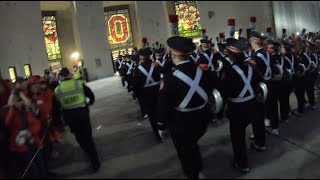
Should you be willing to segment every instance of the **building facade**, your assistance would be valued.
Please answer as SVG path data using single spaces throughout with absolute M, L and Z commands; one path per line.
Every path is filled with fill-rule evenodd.
M 130 54 L 133 47 L 141 47 L 141 37 L 147 37 L 151 47 L 156 41 L 164 44 L 171 35 L 170 25 L 168 15 L 177 14 L 179 18 L 179 33 L 184 36 L 191 37 L 197 42 L 201 36 L 201 29 L 206 29 L 208 36 L 213 38 L 214 43 L 219 33 L 224 32 L 228 37 L 227 26 L 228 19 L 235 19 L 235 29 L 243 29 L 243 35 L 247 36 L 245 31 L 249 26 L 251 17 L 256 17 L 256 30 L 262 33 L 266 32 L 267 27 L 271 27 L 276 37 L 281 37 L 282 28 L 287 28 L 288 34 L 300 31 L 304 27 L 311 31 L 316 31 L 320 29 L 319 21 L 320 3 L 316 1 L 295 1 L 289 2 L 283 1 L 195 1 L 64 1 L 0 1 L 0 21 L 1 25 L 0 32 L 0 64 L 1 76 L 6 79 L 12 79 L 16 76 L 28 76 L 32 74 L 42 75 L 44 70 L 50 67 L 54 71 L 64 67 L 71 68 L 81 60 L 88 73 L 88 77 L 90 81 L 115 75 L 114 63 L 118 53 L 125 53 L 126 49 Z

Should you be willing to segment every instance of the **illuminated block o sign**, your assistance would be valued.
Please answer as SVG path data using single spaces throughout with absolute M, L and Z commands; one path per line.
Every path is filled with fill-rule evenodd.
M 129 37 L 129 34 L 128 29 L 129 29 L 128 25 L 128 21 L 126 17 L 120 14 L 116 14 L 118 15 L 113 15 L 109 20 L 108 22 L 109 26 L 109 31 L 112 39 L 117 43 L 123 43 L 127 41 Z
M 31 68 L 30 64 L 25 64 L 24 67 L 26 77 L 29 78 L 32 74 Z
M 10 66 L 12 67 L 9 67 L 9 72 L 10 78 L 13 84 L 16 80 L 17 75 L 16 70 L 14 66 Z

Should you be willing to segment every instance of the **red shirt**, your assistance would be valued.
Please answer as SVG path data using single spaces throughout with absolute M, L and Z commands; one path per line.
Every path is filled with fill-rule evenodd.
M 16 137 L 21 130 L 22 130 L 23 126 L 21 122 L 20 116 L 20 112 L 14 107 L 10 107 L 9 111 L 6 118 L 5 123 L 9 130 L 10 135 L 9 140 L 9 147 L 11 151 L 18 152 L 27 152 L 29 148 L 25 145 L 17 145 L 16 142 Z M 30 132 L 32 136 L 35 141 L 35 143 L 38 148 L 42 146 L 40 136 L 39 138 L 40 126 L 40 122 L 32 113 L 28 112 L 26 112 L 26 118 L 28 122 L 28 129 Z

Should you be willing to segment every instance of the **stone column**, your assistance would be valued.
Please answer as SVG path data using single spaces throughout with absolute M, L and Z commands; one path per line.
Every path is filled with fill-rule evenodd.
M 89 78 L 89 81 L 103 78 L 111 76 L 114 74 L 112 65 L 111 52 L 109 45 L 107 41 L 106 32 L 106 24 L 104 18 L 104 11 L 103 6 L 101 1 L 73 1 L 73 25 L 75 40 L 76 48 L 80 54 L 80 59 L 83 59 L 84 65 L 87 69 Z
M 18 76 L 25 76 L 24 64 L 30 64 L 33 75 L 43 75 L 44 69 L 48 68 L 49 64 L 45 46 L 44 37 L 42 29 L 42 23 L 40 6 L 40 2 L 32 1 L 2 1 L 0 4 L 0 22 L 1 26 L 0 31 L 0 67 L 3 78 L 10 78 L 8 68 L 11 66 L 15 66 Z

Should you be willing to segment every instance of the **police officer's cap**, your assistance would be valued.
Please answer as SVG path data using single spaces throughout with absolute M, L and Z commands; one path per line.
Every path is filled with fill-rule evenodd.
M 192 41 L 192 39 L 179 36 L 172 36 L 174 37 L 170 37 L 167 41 L 168 46 L 171 48 L 171 52 L 178 55 L 186 55 L 191 53 L 195 50 L 196 46 L 195 45 Z
M 250 39 L 255 41 L 259 42 L 263 41 L 267 39 L 267 37 L 258 32 L 254 31 L 251 31 L 250 34 Z
M 139 49 L 138 54 L 138 55 L 145 56 L 149 57 L 152 53 L 152 51 L 148 48 L 141 48 L 143 49 Z
M 62 77 L 67 77 L 70 73 L 69 69 L 65 67 L 61 69 L 60 74 Z

